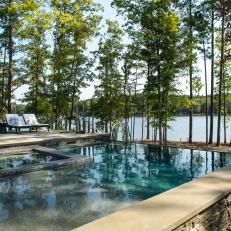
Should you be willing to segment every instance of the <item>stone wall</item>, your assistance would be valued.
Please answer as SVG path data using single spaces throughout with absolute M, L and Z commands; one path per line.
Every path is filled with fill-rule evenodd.
M 230 194 L 215 204 L 209 207 L 191 219 L 186 222 L 175 229 L 172 231 L 231 231 L 231 194 Z

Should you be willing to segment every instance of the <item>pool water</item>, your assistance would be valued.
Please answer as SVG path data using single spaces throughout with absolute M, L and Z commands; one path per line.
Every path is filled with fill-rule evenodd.
M 27 153 L 11 155 L 4 156 L 0 156 L 0 170 L 3 169 L 9 168 L 20 167 L 27 165 L 36 164 L 48 163 L 48 162 L 60 159 L 55 156 L 42 154 L 37 153 L 33 152 L 34 153 Z
M 158 194 L 189 181 L 196 177 L 204 175 L 231 162 L 231 155 L 227 154 L 214 152 L 194 151 L 185 149 L 169 148 L 162 148 L 151 145 L 131 144 L 127 146 L 120 144 L 102 143 L 102 144 L 80 147 L 74 144 L 56 146 L 57 149 L 63 150 L 67 153 L 84 155 L 92 157 L 93 161 L 92 164 L 79 168 L 70 166 L 56 171 L 41 171 L 8 178 L 0 178 L 0 230 L 69 230 L 85 224 L 98 218 Z

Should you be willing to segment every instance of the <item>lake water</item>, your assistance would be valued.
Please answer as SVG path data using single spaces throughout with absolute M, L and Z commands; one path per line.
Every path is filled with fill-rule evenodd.
M 168 125 L 172 128 L 168 129 L 168 140 L 173 141 L 186 141 L 188 140 L 189 128 L 189 117 L 185 116 L 177 116 L 174 120 L 169 122 Z M 206 117 L 204 116 L 194 116 L 193 119 L 193 141 L 205 141 L 206 139 Z M 142 118 L 140 117 L 136 117 L 135 134 L 135 140 L 141 140 L 142 136 Z M 214 119 L 214 127 L 213 140 L 216 141 L 217 131 L 217 116 L 215 116 Z M 230 129 L 231 129 L 229 120 L 228 122 L 227 120 L 227 142 L 229 142 L 230 138 Z M 144 139 L 146 139 L 147 128 L 146 125 L 146 119 L 144 119 L 144 130 L 143 135 L 144 133 Z M 223 124 L 222 122 L 221 135 L 221 141 L 225 140 L 224 139 Z M 121 129 L 119 135 L 119 140 L 123 139 L 122 138 Z M 153 132 L 149 132 L 151 133 L 151 137 L 153 136 Z M 130 120 L 129 123 L 130 125 Z

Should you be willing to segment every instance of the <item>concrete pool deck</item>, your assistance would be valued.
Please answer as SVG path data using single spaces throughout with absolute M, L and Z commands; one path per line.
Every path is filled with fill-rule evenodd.
M 47 133 L 41 132 L 43 133 L 37 132 L 39 133 L 25 134 L 26 133 L 20 134 L 1 134 L 0 137 L 0 148 L 12 147 L 17 146 L 38 144 L 50 142 L 71 141 L 69 142 L 80 140 L 91 140 L 89 139 L 98 140 L 102 140 L 107 139 L 105 140 L 110 140 L 110 136 L 111 135 L 102 133 L 103 134 L 81 134 L 69 133 L 45 132 Z
M 92 222 L 76 229 L 73 231 L 163 231 L 178 230 L 195 231 L 204 230 L 208 231 L 223 230 L 227 230 L 219 228 L 217 224 L 213 224 L 210 229 L 203 229 L 202 224 L 191 222 L 191 227 L 180 226 L 226 197 L 231 194 L 231 166 L 228 166 L 217 171 L 196 179 L 190 182 L 177 187 L 146 200 L 138 203 L 135 205 L 112 214 Z M 228 209 L 227 214 L 229 226 L 231 226 L 230 209 L 230 203 L 227 204 Z M 220 216 L 218 210 L 218 216 Z M 213 212 L 207 214 L 213 214 Z

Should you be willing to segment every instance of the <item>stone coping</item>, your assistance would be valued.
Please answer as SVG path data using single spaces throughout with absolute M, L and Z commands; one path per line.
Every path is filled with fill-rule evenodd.
M 38 135 L 40 134 L 33 135 L 35 134 L 29 135 L 5 135 L 0 138 L 0 148 L 3 148 L 15 146 L 20 146 L 29 145 L 40 144 L 49 142 L 68 141 L 73 141 L 90 139 L 101 140 L 110 140 L 110 134 L 106 134 L 102 133 L 98 134 L 84 134 L 66 133 L 68 134 L 63 133 L 59 133 L 57 134 L 50 134 L 42 135 L 44 134 Z
M 38 145 L 29 145 L 27 146 L 19 146 L 4 148 L 0 148 L 0 157 L 2 156 L 13 155 L 17 155 L 17 154 L 19 155 L 25 153 L 31 152 L 34 148 L 39 147 Z
M 174 229 L 207 208 L 231 193 L 231 164 L 217 171 L 196 179 L 158 195 L 138 203 L 128 208 L 124 209 L 80 227 L 72 230 L 79 231 L 169 231 Z
M 67 159 L 71 157 L 71 156 L 65 154 L 64 152 L 56 150 L 56 149 L 46 147 L 40 146 L 35 146 L 37 147 L 33 147 L 32 150 L 32 151 L 37 152 L 43 154 L 47 154 L 63 158 L 63 159 Z M 77 156 L 79 156 L 78 154 Z M 80 157 L 82 157 L 81 155 Z
M 60 157 L 60 160 L 56 160 L 48 162 L 49 163 L 33 164 L 18 167 L 2 169 L 0 171 L 0 177 L 5 177 L 22 174 L 37 171 L 52 169 L 56 169 L 61 168 L 66 166 L 75 165 L 79 166 L 90 162 L 92 158 L 88 157 L 74 154 L 76 155 L 70 156 L 65 154 L 64 152 L 55 150 L 55 149 L 40 146 L 36 146 L 24 147 L 25 149 L 22 147 L 17 147 L 17 149 L 13 149 L 16 153 L 18 148 L 20 150 L 20 151 L 19 155 L 25 152 L 32 151 L 46 155 L 47 154 L 52 155 L 58 157 Z M 8 153 L 6 150 L 6 155 L 13 154 L 12 148 L 8 148 L 11 150 Z

